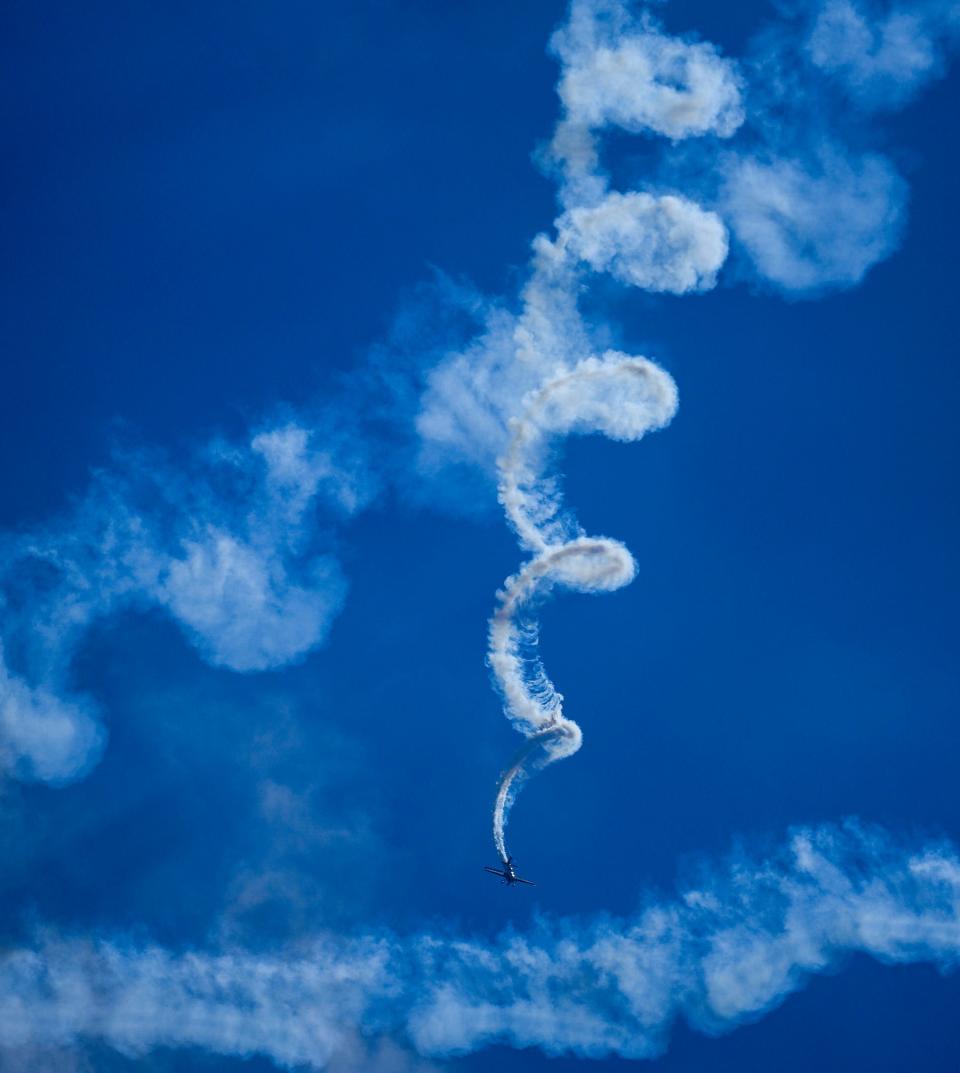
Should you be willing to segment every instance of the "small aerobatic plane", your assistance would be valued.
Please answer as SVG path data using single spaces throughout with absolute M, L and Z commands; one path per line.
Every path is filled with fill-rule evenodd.
M 535 885 L 532 881 L 519 877 L 516 873 L 512 862 L 513 858 L 510 855 L 503 863 L 503 869 L 499 870 L 488 866 L 484 866 L 484 870 L 491 874 L 501 877 L 506 884 L 511 886 L 515 884 Z

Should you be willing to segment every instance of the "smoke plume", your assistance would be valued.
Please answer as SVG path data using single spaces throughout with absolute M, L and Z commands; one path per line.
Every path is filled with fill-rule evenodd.
M 371 934 L 347 938 L 323 934 L 273 955 L 233 948 L 210 952 L 181 952 L 112 939 L 90 940 L 43 934 L 32 949 L 6 949 L 0 956 L 0 1059 L 11 1063 L 42 1048 L 72 1048 L 94 1041 L 133 1057 L 160 1047 L 195 1047 L 226 1056 L 265 1055 L 284 1068 L 336 1069 L 358 1049 L 357 1040 L 393 1039 L 395 1047 L 428 1058 L 468 1053 L 496 1043 L 590 1057 L 653 1058 L 666 1048 L 671 1027 L 680 1016 L 704 1033 L 725 1032 L 775 1006 L 814 974 L 831 970 L 843 956 L 861 952 L 888 964 L 930 962 L 946 972 L 960 959 L 960 861 L 954 848 L 938 843 L 910 850 L 877 830 L 849 824 L 794 830 L 782 850 L 766 858 L 740 853 L 673 899 L 647 897 L 641 910 L 630 918 L 543 919 L 530 931 L 487 938 L 449 934 Z

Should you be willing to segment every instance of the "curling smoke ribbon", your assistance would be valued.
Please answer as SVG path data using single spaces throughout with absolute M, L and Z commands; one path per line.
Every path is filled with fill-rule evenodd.
M 636 441 L 650 431 L 666 426 L 677 411 L 677 389 L 669 374 L 645 358 L 608 350 L 602 357 L 589 357 L 549 378 L 524 398 L 521 416 L 512 420 L 509 447 L 498 461 L 500 502 L 523 547 L 534 554 L 518 571 L 504 582 L 489 627 L 488 662 L 503 699 L 506 715 L 527 740 L 499 778 L 493 814 L 493 837 L 501 860 L 508 860 L 504 828 L 518 791 L 527 775 L 576 752 L 582 743 L 582 729 L 563 712 L 563 698 L 549 678 L 538 653 L 539 627 L 534 611 L 555 586 L 586 593 L 613 592 L 632 581 L 638 569 L 630 551 L 616 539 L 587 536 L 562 505 L 558 480 L 546 474 L 552 442 L 565 435 L 598 433 L 623 442 Z

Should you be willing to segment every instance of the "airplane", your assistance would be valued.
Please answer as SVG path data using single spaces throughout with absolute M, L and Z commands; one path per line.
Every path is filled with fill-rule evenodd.
M 512 862 L 513 858 L 510 855 L 503 863 L 503 870 L 499 870 L 488 866 L 484 866 L 484 870 L 491 874 L 501 877 L 507 885 L 511 886 L 515 884 L 536 885 L 531 881 L 517 876 Z

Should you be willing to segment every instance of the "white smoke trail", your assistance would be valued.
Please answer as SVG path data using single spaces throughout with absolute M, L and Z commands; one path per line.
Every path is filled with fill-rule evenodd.
M 160 1047 L 196 1047 L 221 1055 L 264 1055 L 286 1068 L 337 1069 L 358 1041 L 388 1038 L 426 1057 L 468 1053 L 496 1043 L 588 1056 L 656 1057 L 668 1046 L 671 1027 L 680 1016 L 698 1030 L 715 1035 L 775 1007 L 816 973 L 828 972 L 844 954 L 863 953 L 889 964 L 931 962 L 946 972 L 960 961 L 960 859 L 951 845 L 902 846 L 884 832 L 848 824 L 794 830 L 783 849 L 763 859 L 740 853 L 673 899 L 644 898 L 642 909 L 628 918 L 542 919 L 528 932 L 508 931 L 494 939 L 449 934 L 319 936 L 285 951 L 268 953 L 239 949 L 180 952 L 122 942 L 40 936 L 35 947 L 7 948 L 0 954 L 0 1067 L 40 1048 L 70 1048 L 92 1040 L 134 1057 Z
M 598 159 L 597 133 L 608 127 L 678 139 L 710 135 L 729 138 L 743 121 L 739 73 L 711 45 L 668 38 L 646 16 L 637 20 L 619 0 L 574 0 L 567 23 L 551 41 L 563 68 L 558 90 L 564 108 L 548 153 L 559 181 L 560 215 L 554 241 L 541 234 L 533 244 L 532 265 L 514 335 L 515 368 L 510 370 L 513 383 L 533 383 L 520 400 L 508 399 L 510 440 L 497 462 L 500 502 L 523 547 L 534 555 L 503 585 L 489 629 L 488 662 L 502 696 L 507 717 L 529 741 L 500 777 L 493 810 L 493 837 L 501 859 L 508 859 L 504 830 L 509 811 L 526 774 L 578 751 L 583 737 L 579 726 L 563 713 L 563 701 L 537 655 L 539 628 L 533 611 L 556 585 L 582 592 L 611 592 L 629 583 L 636 574 L 636 564 L 624 544 L 606 537 L 588 537 L 562 507 L 557 478 L 547 476 L 550 448 L 563 435 L 598 433 L 627 443 L 669 423 L 677 408 L 677 391 L 671 376 L 645 358 L 608 350 L 598 356 L 576 302 L 586 271 L 605 272 L 625 283 L 654 292 L 680 294 L 711 289 L 728 252 L 727 230 L 717 215 L 678 195 L 611 191 Z M 481 366 L 469 379 L 467 397 L 489 397 L 489 369 Z
M 161 608 L 209 663 L 243 672 L 285 666 L 323 643 L 344 599 L 347 584 L 333 551 L 332 530 L 396 478 L 395 459 L 416 407 L 418 498 L 446 498 L 434 475 L 452 462 L 490 469 L 508 440 L 507 422 L 527 394 L 601 350 L 578 311 L 577 296 L 589 271 L 657 294 L 685 295 L 713 288 L 734 240 L 744 270 L 782 290 L 811 294 L 855 285 L 900 242 L 907 188 L 892 159 L 869 149 L 869 130 L 846 130 L 849 120 L 897 108 L 944 72 L 959 39 L 958 0 L 879 5 L 840 0 L 795 5 L 785 24 L 765 30 L 742 66 L 706 42 L 669 36 L 652 16 L 622 0 L 571 0 L 568 18 L 550 40 L 561 69 L 557 88 L 562 112 L 542 159 L 559 181 L 555 238 L 539 235 L 519 317 L 497 308 L 477 344 L 428 365 L 385 368 L 377 357 L 326 404 L 227 445 L 216 438 L 173 465 L 151 451 L 125 453 L 97 476 L 63 516 L 24 534 L 0 534 L 0 773 L 61 784 L 85 774 L 101 754 L 106 735 L 91 697 L 76 697 L 70 667 L 78 644 L 92 623 L 135 606 Z M 647 189 L 615 190 L 604 167 L 601 138 L 608 129 L 664 140 Z M 512 519 L 526 547 L 539 553 L 536 517 Z M 699 139 L 699 148 L 673 149 L 684 139 Z
M 498 854 L 503 862 L 510 860 L 505 841 L 505 827 L 507 817 L 525 778 L 533 766 L 530 762 L 533 755 L 555 738 L 566 738 L 566 749 L 562 756 L 571 755 L 580 748 L 581 738 L 579 727 L 571 721 L 563 720 L 564 725 L 558 725 L 530 737 L 501 775 L 496 794 L 493 813 L 493 835 Z M 559 740 L 548 754 L 543 764 L 560 758 L 557 754 L 560 744 Z
M 599 432 L 621 441 L 636 441 L 649 431 L 666 426 L 677 409 L 677 391 L 671 376 L 647 359 L 609 351 L 600 358 L 590 357 L 552 378 L 527 397 L 522 417 L 515 419 L 509 448 L 499 461 L 499 498 L 522 544 L 536 553 L 520 571 L 506 580 L 490 623 L 488 661 L 503 697 L 508 717 L 530 740 L 499 779 L 493 814 L 493 838 L 502 861 L 508 858 L 504 830 L 508 814 L 525 773 L 576 753 L 582 742 L 580 726 L 563 714 L 562 695 L 557 692 L 537 654 L 538 627 L 531 611 L 555 584 L 581 592 L 611 592 L 631 582 L 636 573 L 636 563 L 625 545 L 609 538 L 586 536 L 572 518 L 562 512 L 557 480 L 544 479 L 544 466 L 552 438 L 575 432 Z
M 557 88 L 563 109 L 543 157 L 557 180 L 559 208 L 553 239 L 541 234 L 533 242 L 530 272 L 516 317 L 499 317 L 471 347 L 448 358 L 431 374 L 417 423 L 423 441 L 462 460 L 487 462 L 498 452 L 499 500 L 524 549 L 534 556 L 502 586 L 489 630 L 488 659 L 509 719 L 530 742 L 501 775 L 495 799 L 492 830 L 499 855 L 507 857 L 503 826 L 525 773 L 577 751 L 583 737 L 538 658 L 535 607 L 556 584 L 584 592 L 612 591 L 630 582 L 637 569 L 626 547 L 608 538 L 589 538 L 562 509 L 556 478 L 547 475 L 551 443 L 570 433 L 597 433 L 628 442 L 668 423 L 676 409 L 676 389 L 668 375 L 646 359 L 608 350 L 598 357 L 597 332 L 577 307 L 592 272 L 653 293 L 683 295 L 713 288 L 730 248 L 729 221 L 763 277 L 801 292 L 854 284 L 895 245 L 903 183 L 884 159 L 830 147 L 827 137 L 818 151 L 803 148 L 780 114 L 804 116 L 790 78 L 772 78 L 761 63 L 743 69 L 706 42 L 667 36 L 648 12 L 634 13 L 624 0 L 571 0 L 568 19 L 550 41 L 562 68 Z M 916 66 L 916 51 L 903 36 L 903 20 L 891 17 L 875 36 L 890 45 L 885 56 L 870 54 L 868 21 L 850 3 L 826 2 L 807 46 L 795 29 L 762 38 L 771 70 L 785 72 L 812 57 L 815 70 L 877 90 L 897 70 L 927 80 L 939 62 Z M 650 190 L 617 191 L 603 166 L 601 136 L 609 128 L 670 141 L 699 138 L 703 148 L 674 155 L 678 176 L 730 219 L 662 185 L 672 169 L 660 167 Z M 907 35 L 923 53 L 938 54 L 956 3 L 938 4 Z M 705 161 L 712 180 L 695 179 L 679 161 Z M 746 124 L 748 149 L 719 148 Z M 803 84 L 810 116 L 824 88 Z M 803 166 L 783 155 L 796 140 Z M 829 203 L 850 211 L 823 212 Z M 743 91 L 750 84 L 751 114 Z

